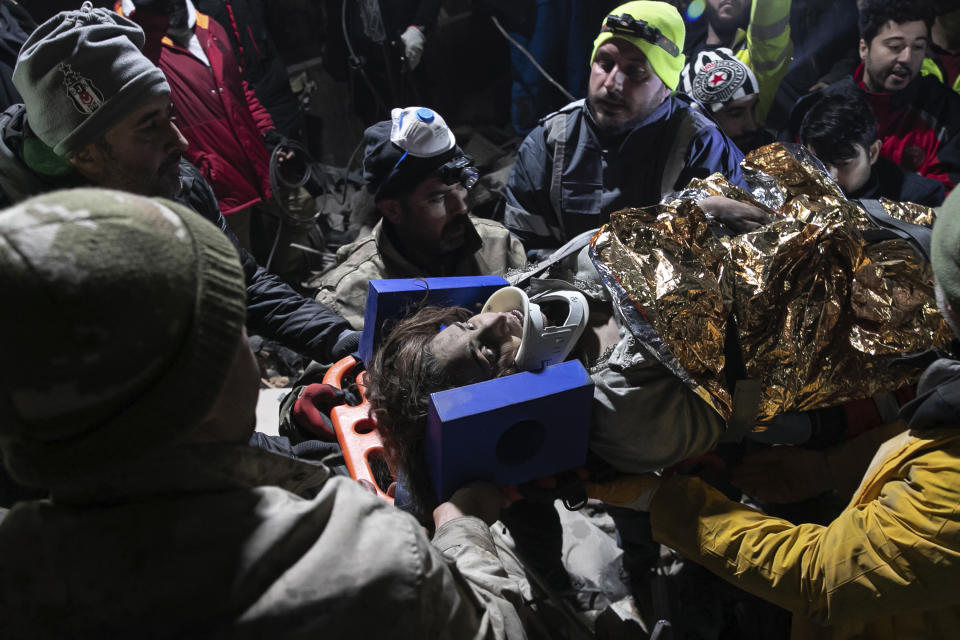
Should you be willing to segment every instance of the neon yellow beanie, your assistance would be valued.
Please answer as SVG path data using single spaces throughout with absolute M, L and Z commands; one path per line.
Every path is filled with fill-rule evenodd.
M 631 26 L 620 20 L 612 26 L 606 17 L 601 31 L 595 40 L 589 64 L 593 63 L 598 48 L 611 38 L 620 38 L 638 47 L 648 59 L 651 68 L 668 88 L 675 90 L 679 82 L 680 75 L 685 63 L 685 57 L 682 52 L 685 39 L 685 27 L 682 18 L 676 8 L 669 3 L 650 0 L 637 0 L 620 6 L 610 12 L 610 16 L 628 16 L 627 22 L 637 21 Z

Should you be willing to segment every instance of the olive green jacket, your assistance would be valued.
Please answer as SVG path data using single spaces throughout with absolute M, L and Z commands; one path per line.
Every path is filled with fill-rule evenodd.
M 453 271 L 448 273 L 430 272 L 414 265 L 402 255 L 383 226 L 383 221 L 378 222 L 370 234 L 340 248 L 337 253 L 338 266 L 323 275 L 317 301 L 333 309 L 342 316 L 357 330 L 362 329 L 366 299 L 369 283 L 371 279 L 488 275 L 505 275 L 509 269 L 521 267 L 526 263 L 524 250 L 520 241 L 502 225 L 494 221 L 470 216 L 475 231 L 464 245 L 463 254 Z

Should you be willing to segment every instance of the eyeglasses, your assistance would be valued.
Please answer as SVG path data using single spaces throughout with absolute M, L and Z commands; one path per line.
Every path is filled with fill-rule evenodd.
M 649 25 L 646 21 L 635 18 L 627 13 L 617 16 L 612 14 L 607 17 L 602 31 L 617 33 L 640 38 L 649 42 L 659 47 L 675 58 L 680 54 L 678 46 L 667 38 L 658 28 Z

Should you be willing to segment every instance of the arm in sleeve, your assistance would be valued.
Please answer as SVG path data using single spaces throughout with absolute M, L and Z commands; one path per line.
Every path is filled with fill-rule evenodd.
M 240 246 L 236 237 L 229 228 L 218 207 L 215 194 L 196 168 L 186 162 L 180 162 L 185 192 L 180 199 L 221 229 L 231 240 L 238 251 L 245 275 L 247 287 L 247 326 L 253 332 L 278 341 L 297 352 L 321 362 L 330 362 L 331 350 L 342 332 L 351 328 L 347 321 L 331 310 L 317 302 L 301 295 L 275 275 L 268 272 L 256 263 L 256 259 Z
M 921 168 L 921 175 L 942 182 L 947 194 L 960 182 L 960 95 L 952 91 L 945 91 L 946 97 L 949 101 L 950 107 L 950 112 L 954 114 L 953 119 L 958 122 L 950 122 L 945 132 L 946 138 L 938 147 L 929 166 Z
M 725 422 L 713 409 L 660 363 L 646 359 L 640 354 L 633 354 L 630 366 L 620 367 L 608 365 L 591 376 L 594 382 L 593 423 L 590 431 L 589 444 L 591 451 L 622 472 L 641 473 L 655 470 L 710 451 L 716 444 L 725 429 Z M 615 348 L 611 363 L 618 352 Z
M 261 134 L 265 135 L 267 131 L 275 129 L 275 123 L 267 110 L 258 99 L 254 91 L 250 87 L 246 80 L 241 80 L 246 101 L 250 112 Z
M 467 516 L 451 520 L 439 527 L 432 541 L 433 545 L 445 558 L 451 567 L 452 576 L 444 576 L 442 582 L 446 583 L 436 596 L 454 604 L 474 603 L 469 609 L 478 613 L 478 619 L 472 619 L 467 615 L 451 615 L 444 632 L 451 638 L 525 638 L 523 619 L 529 611 L 524 604 L 517 580 L 509 576 L 499 556 L 488 526 L 479 518 Z M 454 607 L 454 613 L 466 606 Z
M 809 524 L 795 525 L 729 500 L 696 477 L 674 477 L 664 482 L 652 500 L 651 514 L 654 537 L 741 588 L 791 611 L 831 625 L 851 619 L 867 619 L 958 604 L 960 597 L 952 586 L 960 564 L 960 518 L 958 502 L 960 467 L 956 462 L 960 449 L 955 443 L 952 450 L 930 450 L 912 461 L 902 475 L 883 484 L 872 501 L 849 507 L 828 526 Z
M 563 244 L 558 219 L 559 212 L 554 211 L 550 196 L 551 182 L 552 152 L 547 148 L 544 128 L 541 124 L 526 137 L 518 150 L 517 157 L 506 184 L 504 225 L 520 239 L 526 249 L 555 248 Z
M 738 53 L 738 57 L 755 72 L 759 86 L 759 94 L 756 115 L 758 122 L 764 122 L 780 84 L 788 71 L 793 57 L 794 47 L 791 39 L 790 22 L 791 0 L 765 0 L 761 2 L 753 2 L 746 37 L 747 45 L 745 49 Z
M 739 164 L 744 157 L 740 149 L 715 125 L 702 129 L 693 139 L 688 150 L 684 166 L 675 185 L 675 189 L 684 188 L 692 178 L 704 178 L 716 172 L 722 173 L 731 184 L 748 189 Z

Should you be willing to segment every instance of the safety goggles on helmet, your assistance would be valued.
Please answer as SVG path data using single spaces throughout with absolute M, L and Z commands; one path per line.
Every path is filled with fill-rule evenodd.
M 452 185 L 459 183 L 468 190 L 472 188 L 477 182 L 479 178 L 479 172 L 473 165 L 473 160 L 469 155 L 463 154 L 453 158 L 444 164 L 437 170 L 437 174 L 446 185 Z
M 523 314 L 521 343 L 515 359 L 515 367 L 521 371 L 535 371 L 564 361 L 578 341 L 589 319 L 589 309 L 586 297 L 578 291 L 546 291 L 529 298 L 524 291 L 516 287 L 505 287 L 495 292 L 484 304 L 481 313 L 518 311 Z M 541 309 L 541 303 L 566 303 L 568 312 L 562 324 L 550 325 Z
M 619 16 L 612 14 L 608 15 L 601 31 L 610 32 L 640 38 L 662 49 L 675 58 L 680 54 L 679 47 L 665 36 L 659 29 L 650 25 L 645 21 L 625 13 Z

